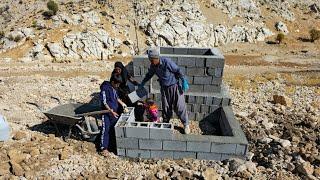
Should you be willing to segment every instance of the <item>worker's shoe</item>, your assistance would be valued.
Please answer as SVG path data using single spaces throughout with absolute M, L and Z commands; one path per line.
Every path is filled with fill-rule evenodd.
M 185 134 L 190 134 L 190 129 L 189 125 L 185 125 L 184 130 Z

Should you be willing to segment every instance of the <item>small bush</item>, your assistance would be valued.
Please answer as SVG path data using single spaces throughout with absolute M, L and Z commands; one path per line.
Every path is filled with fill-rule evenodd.
M 279 33 L 276 38 L 276 41 L 279 43 L 277 44 L 281 44 L 285 38 L 285 35 L 283 33 Z
M 52 11 L 55 16 L 58 10 L 58 5 L 55 1 L 51 0 L 47 3 L 47 9 L 48 7 L 49 11 Z
M 8 38 L 10 41 L 14 41 L 14 38 L 11 33 L 8 37 Z
M 17 36 L 13 39 L 15 42 L 19 42 L 22 38 L 21 36 Z
M 51 10 L 47 10 L 49 11 L 45 11 L 41 14 L 46 17 L 50 17 L 54 15 L 55 15 L 53 11 Z
M 319 39 L 320 39 L 320 30 L 314 29 L 314 28 L 309 31 L 310 37 L 310 41 L 313 42 Z

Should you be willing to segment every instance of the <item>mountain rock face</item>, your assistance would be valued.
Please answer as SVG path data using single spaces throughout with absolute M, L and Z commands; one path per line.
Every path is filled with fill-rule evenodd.
M 47 10 L 46 2 L 29 0 L 19 1 L 5 0 L 0 7 L 0 26 L 3 30 L 0 35 L 0 53 L 6 52 L 30 42 L 34 47 L 28 46 L 29 50 L 23 54 L 21 58 L 28 58 L 32 60 L 47 59 L 93 59 L 109 58 L 117 55 L 124 56 L 136 54 L 138 39 L 141 47 L 158 45 L 167 46 L 214 47 L 240 42 L 247 43 L 253 43 L 264 41 L 274 35 L 276 30 L 287 35 L 291 30 L 287 23 L 294 22 L 296 18 L 296 12 L 310 13 L 319 16 L 319 8 L 320 0 L 293 1 L 261 0 L 256 1 L 250 0 L 211 0 L 187 1 L 183 0 L 171 1 L 167 0 L 161 1 L 144 1 L 138 2 L 132 1 L 118 2 L 120 3 L 100 1 L 98 3 L 84 0 L 80 0 L 68 2 L 58 1 L 59 7 L 57 14 L 48 19 L 40 13 Z M 223 17 L 212 17 L 217 20 L 212 20 L 207 15 L 219 13 L 227 15 Z M 265 23 L 272 19 L 279 19 L 273 23 Z M 222 21 L 215 22 L 219 19 Z

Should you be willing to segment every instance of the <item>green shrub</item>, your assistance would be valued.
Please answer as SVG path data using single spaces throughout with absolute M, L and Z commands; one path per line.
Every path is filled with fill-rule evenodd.
M 314 29 L 314 28 L 309 31 L 310 37 L 310 41 L 313 42 L 319 39 L 320 39 L 320 30 Z
M 47 9 L 48 7 L 49 11 L 52 11 L 55 16 L 58 10 L 58 5 L 55 1 L 51 0 L 47 3 Z
M 22 37 L 18 35 L 19 36 L 17 36 L 13 39 L 15 42 L 19 42 L 22 38 Z
M 11 33 L 8 37 L 8 38 L 10 41 L 14 41 L 14 38 Z
M 285 38 L 285 35 L 283 33 L 279 33 L 276 38 L 276 41 L 279 43 L 277 44 L 281 44 Z
M 49 11 L 44 11 L 42 14 L 43 16 L 50 17 L 54 15 L 55 15 L 53 11 L 51 10 L 47 10 Z

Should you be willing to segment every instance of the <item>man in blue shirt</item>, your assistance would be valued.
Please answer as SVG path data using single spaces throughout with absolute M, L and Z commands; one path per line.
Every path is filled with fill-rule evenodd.
M 102 109 L 110 110 L 110 112 L 102 115 L 102 126 L 101 145 L 102 155 L 106 156 L 109 154 L 108 147 L 110 150 L 110 140 L 114 140 L 115 136 L 114 127 L 118 119 L 119 115 L 119 104 L 122 105 L 123 109 L 127 107 L 125 103 L 122 102 L 119 98 L 116 90 L 122 82 L 122 78 L 119 76 L 111 76 L 110 81 L 111 82 L 105 81 L 103 82 L 100 87 L 100 96 L 102 105 Z
M 142 87 L 146 82 L 150 80 L 155 73 L 159 79 L 162 104 L 163 114 L 163 118 L 164 122 L 169 122 L 169 121 L 173 114 L 173 109 L 177 115 L 184 125 L 185 135 L 190 133 L 189 123 L 185 101 L 183 91 L 186 91 L 188 88 L 188 83 L 186 79 L 180 69 L 170 58 L 160 57 L 160 53 L 159 48 L 152 48 L 148 50 L 148 57 L 150 61 L 150 67 L 141 84 Z M 179 79 L 183 80 L 182 81 L 182 90 L 179 84 Z

